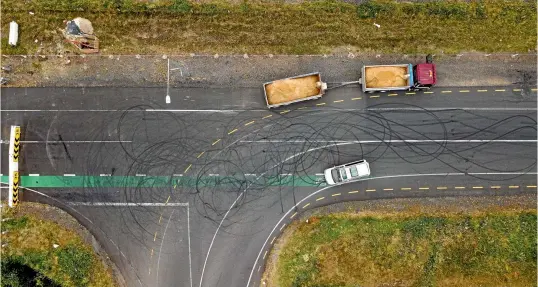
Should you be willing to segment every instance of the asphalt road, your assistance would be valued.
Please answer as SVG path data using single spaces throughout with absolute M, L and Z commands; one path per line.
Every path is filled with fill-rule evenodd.
M 2 154 L 7 155 L 10 124 L 20 124 L 23 130 L 21 168 L 24 183 L 33 187 L 24 192 L 24 199 L 50 202 L 66 209 L 90 228 L 121 270 L 130 286 L 258 286 L 267 253 L 282 229 L 302 211 L 339 201 L 405 197 L 430 197 L 484 194 L 501 195 L 536 192 L 536 91 L 510 87 L 437 88 L 428 93 L 363 94 L 355 87 L 331 90 L 323 99 L 273 110 L 266 110 L 261 89 L 173 89 L 171 105 L 164 104 L 165 89 L 92 88 L 1 89 Z M 372 177 L 367 180 L 331 187 L 325 186 L 320 175 L 326 167 L 365 157 L 371 163 Z M 78 181 L 80 176 L 93 176 L 103 180 Z M 1 171 L 7 174 L 7 159 L 3 156 Z M 168 179 L 156 185 L 151 179 L 155 177 Z

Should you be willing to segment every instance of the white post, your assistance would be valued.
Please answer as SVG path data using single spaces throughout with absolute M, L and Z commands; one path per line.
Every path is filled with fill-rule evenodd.
M 170 104 L 171 101 L 169 93 L 169 87 L 170 71 L 170 61 L 171 60 L 167 59 L 167 86 L 166 99 L 166 104 Z
M 9 207 L 13 207 L 17 204 L 18 200 L 18 194 L 20 182 L 20 178 L 18 170 L 18 165 L 20 154 L 20 126 L 11 126 L 11 130 L 9 146 L 9 190 L 8 203 Z

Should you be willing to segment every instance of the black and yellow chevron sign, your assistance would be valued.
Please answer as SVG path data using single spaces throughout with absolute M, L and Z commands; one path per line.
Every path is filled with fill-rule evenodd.
M 19 200 L 19 172 L 17 171 L 16 170 L 13 174 L 13 184 L 12 191 L 13 195 L 12 200 L 13 206 L 15 206 L 18 204 Z
M 14 146 L 13 155 L 13 162 L 18 162 L 19 157 L 20 145 L 20 127 L 16 127 L 15 130 Z

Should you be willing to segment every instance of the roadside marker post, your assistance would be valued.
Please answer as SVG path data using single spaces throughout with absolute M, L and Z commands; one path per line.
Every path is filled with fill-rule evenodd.
M 21 134 L 20 130 L 20 126 L 11 126 L 11 130 L 9 148 L 9 192 L 8 203 L 9 207 L 14 207 L 18 204 L 19 198 L 19 193 L 20 179 L 19 172 L 20 144 L 20 138 Z

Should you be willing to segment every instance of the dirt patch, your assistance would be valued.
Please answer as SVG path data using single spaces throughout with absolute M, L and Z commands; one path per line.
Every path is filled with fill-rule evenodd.
M 261 88 L 262 83 L 308 73 L 319 72 L 324 82 L 335 83 L 359 80 L 363 65 L 377 65 L 414 63 L 423 63 L 426 55 L 411 55 L 359 54 L 351 56 L 345 53 L 343 55 L 323 56 L 273 55 L 194 55 L 126 55 L 58 56 L 54 55 L 44 56 L 2 56 L 2 66 L 12 65 L 12 72 L 1 74 L 9 79 L 9 86 L 17 87 L 64 86 L 79 87 L 107 86 L 150 87 L 165 87 L 167 79 L 167 61 L 170 60 L 170 68 L 175 70 L 170 73 L 170 87 L 252 87 Z M 516 85 L 521 88 L 536 86 L 536 55 L 489 54 L 468 53 L 459 55 L 436 55 L 433 60 L 437 65 L 437 85 L 442 87 L 465 86 L 499 86 Z

